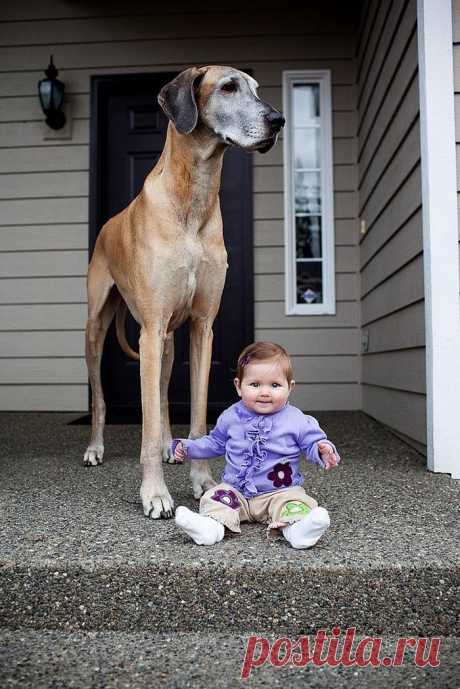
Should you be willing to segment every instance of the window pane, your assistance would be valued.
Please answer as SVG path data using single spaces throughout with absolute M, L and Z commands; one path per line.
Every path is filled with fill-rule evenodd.
M 297 262 L 297 304 L 314 304 L 323 302 L 322 285 L 322 261 L 315 261 L 313 262 Z
M 319 128 L 294 129 L 294 164 L 295 168 L 319 169 L 320 165 L 320 133 Z
M 316 118 L 320 116 L 319 107 L 319 84 L 294 84 L 293 89 L 293 102 L 294 126 L 301 126 L 309 124 L 309 120 Z
M 295 213 L 302 213 L 321 214 L 321 208 L 320 173 L 306 172 L 295 172 Z
M 304 217 L 296 217 L 296 258 L 322 258 L 321 239 L 321 217 L 317 216 L 308 216 Z

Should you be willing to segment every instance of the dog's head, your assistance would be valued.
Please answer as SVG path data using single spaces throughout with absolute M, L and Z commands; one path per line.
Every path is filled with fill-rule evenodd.
M 158 97 L 158 101 L 165 113 L 181 134 L 189 134 L 197 127 L 204 126 L 213 132 L 221 143 L 237 146 L 249 151 L 257 150 L 264 153 L 272 148 L 285 121 L 281 113 L 260 99 L 257 94 L 258 83 L 249 75 L 235 68 L 220 66 L 197 67 L 187 69 L 162 88 Z

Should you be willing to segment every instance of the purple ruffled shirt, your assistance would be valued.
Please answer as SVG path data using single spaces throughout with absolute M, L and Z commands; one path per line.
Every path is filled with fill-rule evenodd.
M 303 485 L 304 479 L 300 471 L 300 456 L 302 452 L 309 462 L 325 467 L 318 450 L 318 441 L 328 441 L 340 462 L 340 458 L 334 445 L 330 442 L 314 417 L 305 414 L 297 408 L 288 403 L 280 410 L 271 414 L 258 414 L 248 409 L 240 400 L 224 411 L 219 417 L 213 430 L 207 435 L 195 440 L 187 439 L 174 439 L 172 445 L 173 453 L 178 442 L 182 442 L 187 454 L 187 459 L 203 459 L 225 455 L 226 463 L 221 480 L 233 486 L 247 498 L 286 487 Z

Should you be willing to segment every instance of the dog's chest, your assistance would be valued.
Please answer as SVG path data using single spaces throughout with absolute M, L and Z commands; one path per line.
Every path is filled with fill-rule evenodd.
M 176 304 L 178 310 L 189 310 L 191 306 L 197 287 L 200 268 L 204 259 L 204 250 L 200 240 L 195 237 L 185 237 L 178 248 L 174 258 L 175 276 L 177 300 Z

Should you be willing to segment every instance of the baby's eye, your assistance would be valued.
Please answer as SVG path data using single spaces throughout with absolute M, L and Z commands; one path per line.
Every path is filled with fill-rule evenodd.
M 249 384 L 250 386 L 254 387 L 258 387 L 259 385 L 259 383 L 255 382 L 253 382 Z
M 276 383 L 274 383 L 273 382 L 272 387 L 275 388 L 281 387 L 280 384 Z

